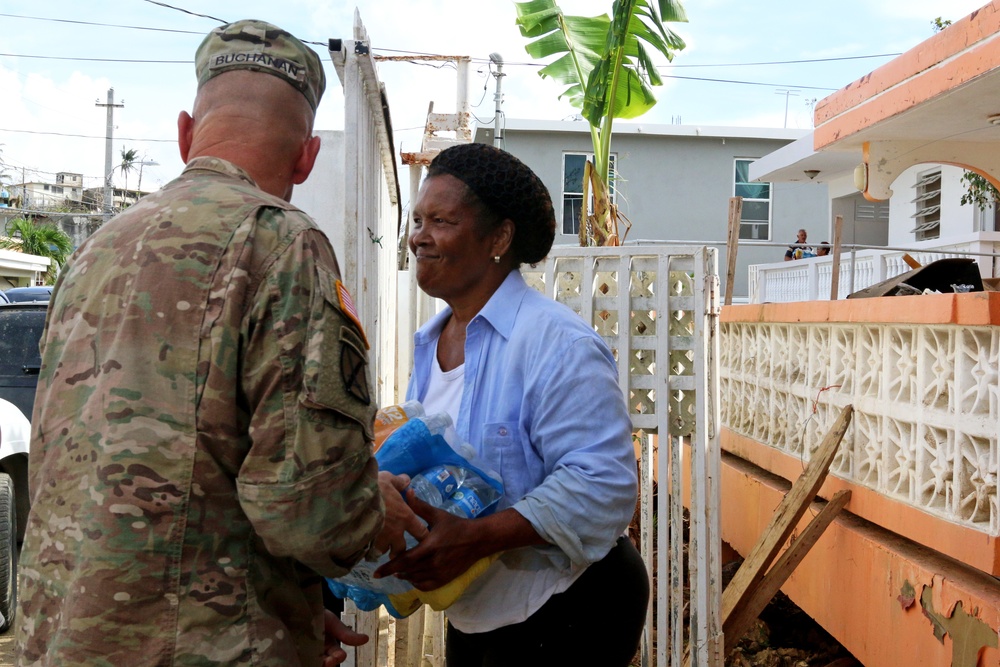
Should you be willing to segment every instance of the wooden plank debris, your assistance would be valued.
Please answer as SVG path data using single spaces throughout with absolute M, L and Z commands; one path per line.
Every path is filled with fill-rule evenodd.
M 725 656 L 733 650 L 743 635 L 771 600 L 811 548 L 850 499 L 851 490 L 842 490 L 836 494 L 810 522 L 800 535 L 794 538 L 788 548 L 768 571 L 758 586 L 752 590 L 747 602 L 739 607 L 739 612 L 724 619 L 723 629 L 725 637 Z
M 727 306 L 732 304 L 732 299 L 735 277 L 740 225 L 742 210 L 742 197 L 730 197 L 729 204 L 727 250 L 727 270 L 724 303 Z
M 832 427 L 800 476 L 778 506 L 769 524 L 724 592 L 722 602 L 722 617 L 725 631 L 727 620 L 744 615 L 770 564 L 804 514 L 824 481 L 853 415 L 853 406 L 847 405 L 843 409 Z M 727 652 L 731 641 L 730 632 L 725 632 Z
M 843 215 L 837 215 L 835 219 L 832 255 L 832 268 L 830 301 L 839 299 L 839 285 L 841 258 L 841 250 L 843 223 Z M 852 265 L 852 272 L 854 268 Z

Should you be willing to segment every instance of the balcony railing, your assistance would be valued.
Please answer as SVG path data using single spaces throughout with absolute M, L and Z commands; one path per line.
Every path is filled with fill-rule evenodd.
M 907 253 L 922 265 L 947 257 L 972 257 L 979 263 L 981 275 L 985 278 L 997 277 L 998 273 L 998 256 L 1000 252 L 1000 233 L 982 233 L 946 244 L 935 241 L 916 244 L 911 248 L 845 250 L 841 256 L 837 298 L 842 299 L 852 292 L 874 285 L 911 270 L 903 258 Z M 833 256 L 825 256 L 786 262 L 751 265 L 749 276 L 751 303 L 779 303 L 830 299 L 833 274 Z

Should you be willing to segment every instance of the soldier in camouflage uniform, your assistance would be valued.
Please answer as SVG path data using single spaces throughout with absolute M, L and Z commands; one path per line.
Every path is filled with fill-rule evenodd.
M 367 380 L 366 339 L 340 280 L 337 262 L 328 241 L 307 216 L 287 202 L 293 186 L 309 176 L 320 142 L 311 136 L 314 113 L 326 81 L 317 55 L 288 33 L 262 22 L 243 21 L 216 29 L 203 42 L 195 59 L 200 84 L 192 115 L 182 113 L 178 122 L 181 152 L 187 166 L 181 176 L 114 219 L 86 242 L 62 271 L 51 302 L 35 410 L 30 465 L 32 507 L 22 554 L 16 651 L 20 665 L 320 665 L 325 649 L 320 576 L 340 576 L 371 549 L 376 550 L 384 509 L 385 481 L 379 479 L 371 445 L 374 405 Z M 325 665 L 341 661 L 327 649 Z

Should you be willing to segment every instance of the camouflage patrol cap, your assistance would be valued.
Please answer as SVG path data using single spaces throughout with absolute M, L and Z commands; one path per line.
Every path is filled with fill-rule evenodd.
M 286 81 L 302 93 L 315 111 L 324 92 L 326 83 L 324 70 L 318 55 L 301 41 L 283 29 L 260 20 L 241 20 L 215 29 L 205 37 L 197 51 L 195 63 L 199 89 L 209 80 L 224 72 L 239 69 L 244 69 L 269 73 Z

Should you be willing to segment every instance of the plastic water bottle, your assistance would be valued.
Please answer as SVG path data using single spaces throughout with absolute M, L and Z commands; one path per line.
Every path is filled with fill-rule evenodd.
M 456 516 L 470 519 L 475 518 L 498 501 L 500 495 L 497 490 L 477 475 L 469 474 L 461 485 L 443 504 L 443 509 Z
M 419 474 L 415 475 L 411 478 L 410 486 L 415 492 L 418 498 L 436 507 L 440 508 L 444 506 L 444 502 L 466 481 L 466 469 L 451 465 L 439 465 L 426 470 Z
M 377 411 L 374 422 L 375 446 L 376 451 L 393 432 L 408 420 L 424 416 L 425 412 L 421 402 L 412 400 L 399 405 L 388 406 Z

